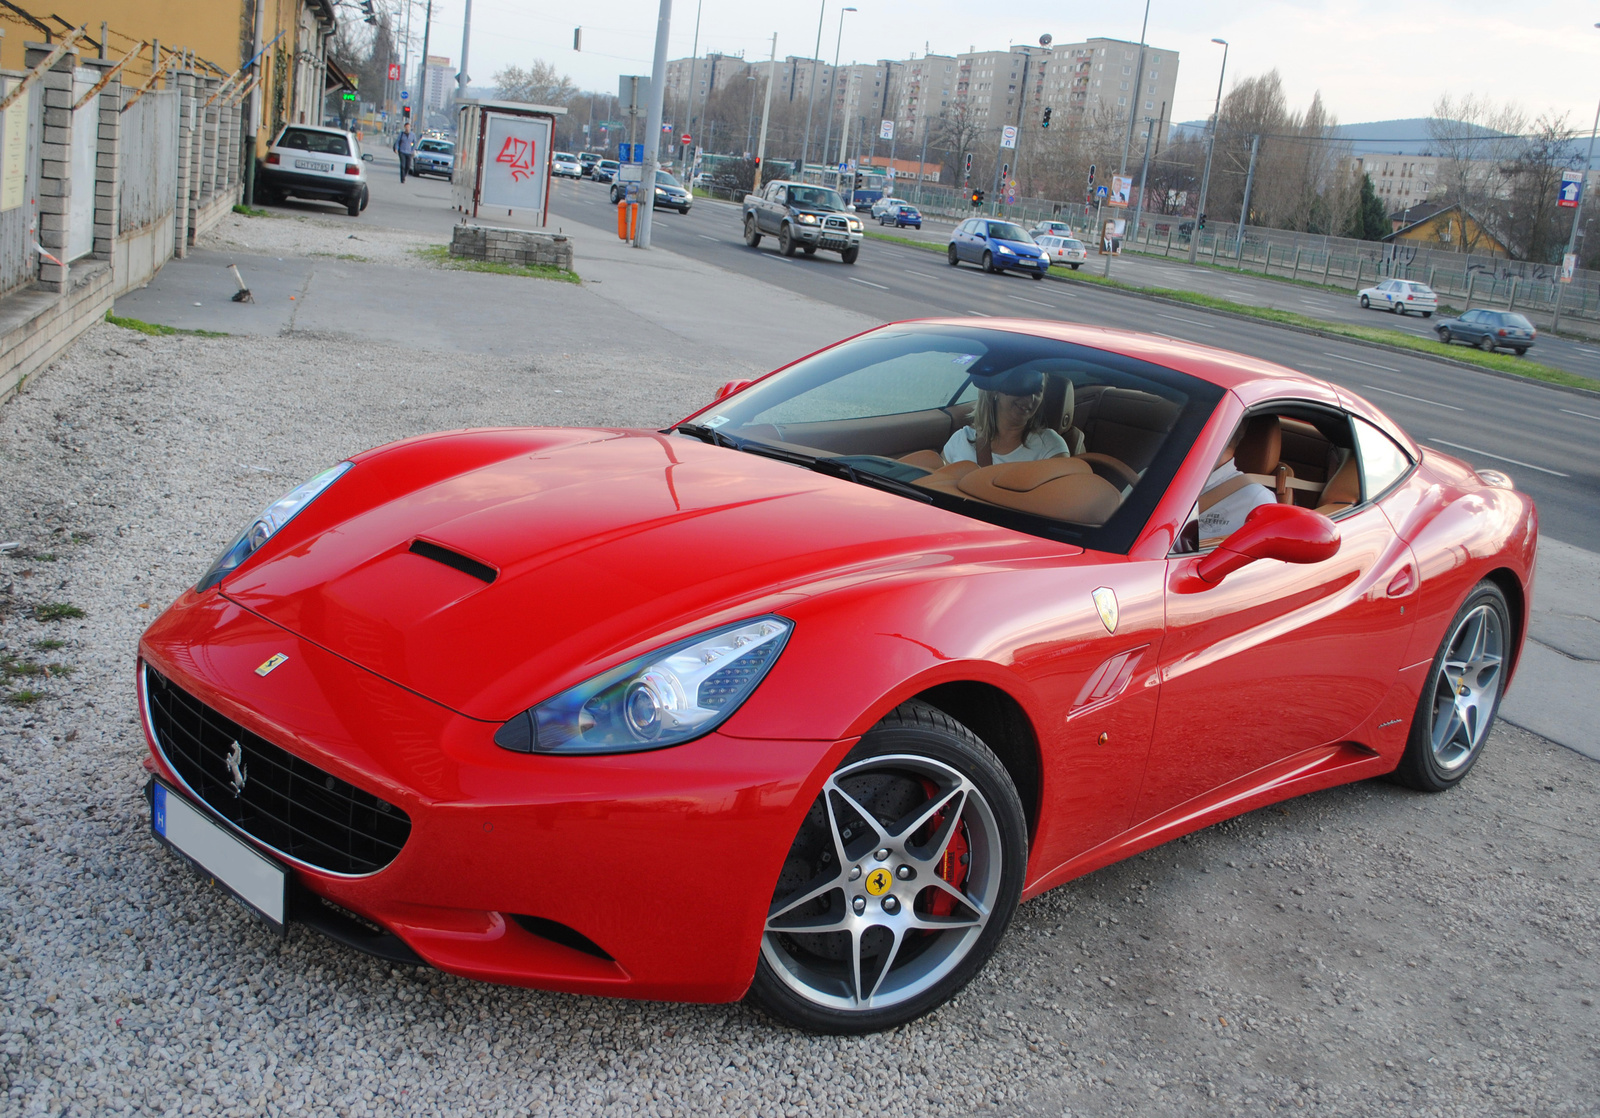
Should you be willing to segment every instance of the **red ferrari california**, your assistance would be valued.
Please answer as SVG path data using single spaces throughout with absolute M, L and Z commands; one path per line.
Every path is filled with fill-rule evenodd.
M 427 435 L 364 452 L 320 475 L 269 507 L 143 635 L 137 667 L 154 833 L 277 928 L 298 920 L 363 950 L 484 980 L 581 993 L 695 1001 L 752 1000 L 803 1029 L 845 1033 L 884 1029 L 926 1013 L 964 986 L 992 954 L 1020 901 L 1174 837 L 1279 799 L 1384 774 L 1422 792 L 1450 789 L 1478 759 L 1522 646 L 1536 558 L 1536 510 L 1505 478 L 1420 447 L 1366 400 L 1288 369 L 1220 350 L 1093 328 L 1025 321 L 935 320 L 886 325 L 722 393 L 713 404 L 667 430 L 483 429 Z

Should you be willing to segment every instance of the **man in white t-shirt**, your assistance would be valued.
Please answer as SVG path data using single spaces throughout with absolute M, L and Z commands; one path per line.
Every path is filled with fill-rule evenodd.
M 1040 372 L 1018 370 L 1000 377 L 994 385 L 980 390 L 971 425 L 954 432 L 940 453 L 945 464 L 968 460 L 982 466 L 1069 456 L 1069 447 L 1060 433 L 1047 427 L 1041 412 L 1044 393 L 1044 375 Z

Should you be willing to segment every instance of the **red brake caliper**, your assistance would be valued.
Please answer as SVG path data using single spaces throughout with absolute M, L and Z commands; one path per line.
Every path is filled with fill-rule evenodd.
M 965 823 L 958 823 L 938 864 L 937 873 L 944 880 L 958 889 L 963 889 L 969 870 L 967 855 L 969 850 Z M 927 895 L 927 910 L 930 915 L 947 916 L 953 913 L 957 902 L 948 892 L 937 890 Z M 930 821 L 930 834 L 937 834 L 945 822 L 945 811 L 940 811 Z M 929 796 L 937 795 L 938 790 L 932 783 L 924 781 L 925 790 Z

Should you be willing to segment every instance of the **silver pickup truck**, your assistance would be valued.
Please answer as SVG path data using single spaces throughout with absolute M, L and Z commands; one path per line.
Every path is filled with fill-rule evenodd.
M 809 256 L 820 250 L 839 252 L 844 263 L 853 265 L 858 257 L 863 234 L 863 222 L 851 213 L 842 197 L 832 189 L 802 183 L 780 180 L 765 184 L 759 194 L 746 194 L 743 207 L 743 225 L 746 244 L 758 247 L 763 235 L 776 235 L 782 255 L 792 256 L 797 249 Z

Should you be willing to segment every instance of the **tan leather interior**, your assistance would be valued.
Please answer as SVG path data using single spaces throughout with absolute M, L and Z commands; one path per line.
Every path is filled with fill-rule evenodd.
M 1070 458 L 1054 458 L 1035 462 L 1000 464 L 968 471 L 956 481 L 957 489 L 965 495 L 996 505 L 1052 519 L 1095 526 L 1103 524 L 1121 504 L 1121 493 L 1112 485 L 1096 475 L 1084 464 Z
M 1281 459 L 1281 428 L 1279 418 L 1275 415 L 1256 415 L 1248 419 L 1234 452 L 1234 466 L 1242 473 L 1248 474 L 1269 475 L 1275 471 Z
M 941 467 L 924 477 L 916 479 L 913 484 L 940 491 L 955 496 L 963 495 L 958 486 L 959 480 L 967 474 L 980 468 L 974 461 L 958 461 Z
M 941 454 L 937 451 L 924 449 L 915 451 L 898 458 L 900 462 L 933 472 L 938 470 L 944 465 Z
M 1342 450 L 1343 462 L 1333 473 L 1320 495 L 1316 511 L 1325 515 L 1332 515 L 1360 502 L 1361 490 L 1359 464 L 1355 454 Z
M 1124 462 L 1138 473 L 1148 468 L 1181 412 L 1180 405 L 1149 392 L 1132 389 L 1094 385 L 1076 391 L 1074 423 L 1083 433 L 1088 451 L 1104 454 Z

